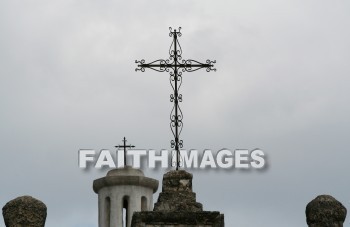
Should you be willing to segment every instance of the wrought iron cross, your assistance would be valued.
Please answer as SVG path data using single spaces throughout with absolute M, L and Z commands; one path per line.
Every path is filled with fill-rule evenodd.
M 126 141 L 127 141 L 125 137 L 124 138 L 122 141 L 123 141 L 123 145 L 114 146 L 117 148 L 124 148 L 124 166 L 126 166 L 126 148 L 133 148 L 136 146 L 132 145 L 126 145 Z
M 136 60 L 135 63 L 137 63 L 138 68 L 134 71 L 139 71 L 144 72 L 146 67 L 156 71 L 161 72 L 169 72 L 170 76 L 170 83 L 173 89 L 173 94 L 170 95 L 170 102 L 174 103 L 170 116 L 170 127 L 172 132 L 174 136 L 174 140 L 171 140 L 171 148 L 175 148 L 176 154 L 176 171 L 180 166 L 180 150 L 183 146 L 183 140 L 179 139 L 183 126 L 183 115 L 180 107 L 178 102 L 182 102 L 182 95 L 178 93 L 182 83 L 182 72 L 191 72 L 196 71 L 202 68 L 206 68 L 206 72 L 215 71 L 214 64 L 216 61 L 207 60 L 205 64 L 192 59 L 186 60 L 182 59 L 182 49 L 178 40 L 178 37 L 181 37 L 181 27 L 179 27 L 178 31 L 174 28 L 174 32 L 170 26 L 169 30 L 170 30 L 169 36 L 173 38 L 172 43 L 170 47 L 169 52 L 170 57 L 167 59 L 159 59 L 149 63 L 145 63 L 144 58 L 140 61 Z

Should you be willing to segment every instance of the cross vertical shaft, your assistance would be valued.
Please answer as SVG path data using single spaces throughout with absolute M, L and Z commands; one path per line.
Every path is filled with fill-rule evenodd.
M 173 94 L 170 95 L 170 101 L 174 103 L 170 116 L 170 127 L 174 137 L 174 140 L 171 140 L 171 148 L 174 148 L 176 152 L 176 171 L 180 166 L 180 150 L 183 146 L 183 141 L 179 137 L 181 133 L 183 126 L 183 115 L 180 107 L 178 102 L 182 102 L 182 95 L 178 93 L 182 83 L 182 72 L 191 72 L 196 71 L 202 68 L 205 68 L 207 72 L 216 71 L 213 64 L 217 62 L 215 61 L 207 60 L 206 63 L 202 63 L 195 60 L 190 59 L 186 60 L 182 59 L 182 49 L 178 39 L 182 34 L 180 31 L 181 27 L 177 31 L 175 28 L 174 32 L 170 26 L 169 30 L 170 30 L 169 36 L 174 38 L 173 39 L 169 52 L 170 57 L 167 59 L 159 59 L 149 63 L 145 63 L 145 59 L 139 60 L 141 61 L 136 60 L 135 63 L 138 64 L 135 71 L 139 71 L 144 72 L 146 67 L 156 71 L 161 72 L 169 72 L 170 76 L 170 83 L 173 89 Z
M 177 36 L 176 31 L 175 29 L 174 38 L 174 60 L 175 68 L 174 66 L 175 85 L 174 93 L 175 101 L 174 99 L 175 111 L 175 135 L 176 133 L 175 140 L 176 159 L 176 169 L 177 171 L 180 165 L 179 154 L 179 133 L 178 128 L 179 124 L 178 113 L 178 90 L 177 83 L 178 79 L 177 66 Z

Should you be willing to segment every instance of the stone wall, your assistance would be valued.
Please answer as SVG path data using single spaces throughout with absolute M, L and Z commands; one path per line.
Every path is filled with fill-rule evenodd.
M 167 227 L 224 227 L 224 215 L 219 212 L 210 212 L 206 211 L 196 212 L 154 212 L 150 211 L 148 212 L 138 212 L 134 213 L 132 223 L 132 227 L 160 227 L 158 226 Z

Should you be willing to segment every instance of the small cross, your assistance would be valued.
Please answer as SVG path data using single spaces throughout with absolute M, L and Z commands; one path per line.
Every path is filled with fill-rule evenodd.
M 123 141 L 123 145 L 114 146 L 117 148 L 124 148 L 124 166 L 126 166 L 126 148 L 133 148 L 136 146 L 132 145 L 126 145 L 126 141 L 127 141 L 125 137 L 124 138 L 122 141 Z

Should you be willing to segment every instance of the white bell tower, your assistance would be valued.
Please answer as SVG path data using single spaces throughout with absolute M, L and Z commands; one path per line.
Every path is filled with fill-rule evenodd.
M 109 171 L 105 177 L 94 180 L 93 187 L 94 192 L 98 194 L 99 227 L 130 227 L 132 216 L 135 211 L 151 211 L 153 208 L 153 194 L 157 191 L 159 182 L 156 180 L 151 178 L 145 177 L 143 172 L 139 169 L 135 169 L 129 166 L 125 166 L 124 168 L 120 168 Z

